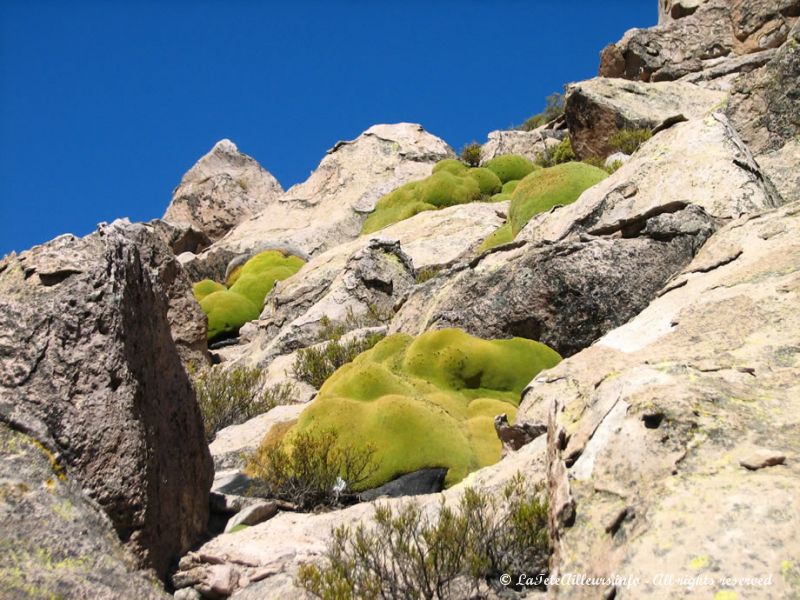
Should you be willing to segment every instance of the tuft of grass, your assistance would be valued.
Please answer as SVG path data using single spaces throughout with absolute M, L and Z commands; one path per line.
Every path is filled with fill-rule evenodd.
M 552 121 L 564 114 L 565 98 L 564 94 L 556 92 L 550 95 L 546 99 L 546 103 L 544 111 L 529 118 L 520 126 L 517 129 L 525 131 L 531 131 Z
M 545 168 L 573 161 L 577 159 L 572 146 L 570 137 L 567 135 L 552 151 L 543 155 L 539 155 L 536 161 L 537 165 Z
M 371 334 L 362 339 L 341 342 L 341 335 L 334 337 L 324 346 L 320 348 L 311 347 L 302 349 L 298 351 L 292 367 L 292 373 L 295 378 L 308 383 L 318 390 L 325 382 L 339 367 L 350 362 L 360 354 L 372 348 L 385 337 L 384 334 Z M 337 335 L 338 329 L 331 335 Z
M 652 133 L 650 129 L 642 128 L 637 128 L 633 129 L 622 129 L 613 134 L 609 140 L 609 144 L 615 149 L 629 155 L 633 154 L 639 147 L 643 143 L 652 138 Z
M 259 447 L 248 459 L 246 470 L 249 476 L 257 480 L 269 496 L 291 502 L 304 511 L 316 508 L 340 506 L 353 498 L 353 490 L 370 477 L 377 467 L 374 460 L 375 449 L 370 443 L 356 448 L 343 445 L 332 430 L 307 430 L 265 439 Z
M 193 381 L 198 403 L 203 417 L 206 440 L 211 443 L 218 431 L 226 427 L 242 423 L 279 405 L 288 404 L 295 402 L 295 387 L 289 382 L 278 384 L 264 388 L 262 372 L 258 369 L 244 367 L 227 370 L 213 368 L 196 375 Z
M 416 283 L 420 284 L 425 282 L 436 277 L 441 270 L 441 267 L 433 266 L 435 267 L 429 267 L 423 268 L 418 270 L 415 276 Z
M 298 574 L 298 584 L 312 595 L 323 600 L 370 599 L 484 598 L 487 585 L 495 591 L 506 594 L 509 588 L 500 581 L 503 574 L 546 575 L 549 554 L 549 534 L 547 524 L 547 507 L 541 488 L 528 488 L 518 473 L 497 497 L 472 488 L 466 489 L 455 510 L 442 503 L 437 518 L 428 517 L 418 502 L 410 502 L 395 510 L 386 504 L 377 508 L 371 525 L 343 526 L 333 530 L 322 565 L 302 564 Z

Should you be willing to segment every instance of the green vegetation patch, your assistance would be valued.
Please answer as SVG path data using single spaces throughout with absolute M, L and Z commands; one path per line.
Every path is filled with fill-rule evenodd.
M 520 182 L 513 193 L 509 211 L 509 222 L 514 237 L 534 215 L 544 212 L 557 205 L 566 205 L 575 201 L 586 190 L 606 178 L 609 174 L 602 169 L 581 162 L 568 162 L 531 173 Z
M 446 172 L 457 175 L 463 174 L 467 171 L 468 167 L 465 163 L 455 159 L 443 159 L 435 164 L 431 173 Z
M 466 173 L 478 183 L 481 195 L 492 195 L 501 191 L 502 187 L 502 183 L 496 174 L 487 168 L 475 167 L 477 168 L 472 168 Z
M 298 257 L 286 254 L 278 250 L 268 250 L 258 254 L 236 269 L 228 281 L 234 281 L 229 289 L 220 283 L 207 279 L 194 284 L 193 293 L 208 318 L 208 337 L 209 341 L 236 334 L 241 326 L 250 321 L 258 318 L 266 296 L 272 289 L 277 281 L 284 280 L 296 273 L 303 266 L 304 261 Z
M 554 366 L 561 360 L 556 352 L 541 343 L 519 338 L 489 341 L 473 337 L 460 330 L 449 329 L 424 333 L 416 339 L 403 333 L 390 336 L 336 371 L 321 388 L 316 400 L 301 415 L 296 426 L 286 435 L 285 442 L 290 444 L 294 434 L 313 431 L 333 431 L 342 446 L 358 449 L 369 443 L 375 450 L 376 471 L 360 484 L 360 489 L 375 487 L 406 473 L 429 467 L 447 467 L 446 485 L 452 485 L 474 470 L 494 463 L 500 458 L 501 444 L 495 433 L 493 420 L 496 415 L 506 412 L 513 421 L 522 390 L 540 370 Z
M 650 129 L 642 128 L 635 128 L 633 129 L 625 129 L 619 130 L 613 134 L 609 140 L 609 144 L 615 149 L 629 155 L 633 154 L 639 147 L 643 143 L 652 137 L 652 133 Z
M 492 248 L 508 243 L 514 240 L 514 235 L 510 223 L 507 222 L 496 230 L 486 238 L 478 248 L 478 252 L 481 253 Z
M 520 180 L 538 168 L 533 163 L 523 156 L 510 154 L 496 157 L 487 162 L 484 167 L 494 172 L 503 184 L 513 180 Z

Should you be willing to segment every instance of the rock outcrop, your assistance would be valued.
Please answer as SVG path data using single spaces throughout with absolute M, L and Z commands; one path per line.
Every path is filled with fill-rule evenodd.
M 116 222 L 82 239 L 67 235 L 6 260 L 0 269 L 0 420 L 52 452 L 68 481 L 76 483 L 109 517 L 119 538 L 138 556 L 140 566 L 152 567 L 163 576 L 172 561 L 195 543 L 206 527 L 212 467 L 194 394 L 178 353 L 183 331 L 181 323 L 171 327 L 170 318 L 174 312 L 196 310 L 189 287 L 174 258 L 147 226 Z
M 554 535 L 553 574 L 581 573 L 589 577 L 611 577 L 620 574 L 641 580 L 637 586 L 600 589 L 566 585 L 554 587 L 551 594 L 560 598 L 674 598 L 681 578 L 709 578 L 702 590 L 710 597 L 788 598 L 797 593 L 800 572 L 794 559 L 800 551 L 795 533 L 800 527 L 800 447 L 796 431 L 800 392 L 797 375 L 799 338 L 800 248 L 794 235 L 800 225 L 800 205 L 794 203 L 778 210 L 738 219 L 719 231 L 691 263 L 645 311 L 586 350 L 536 378 L 524 398 L 517 420 L 536 420 L 549 416 L 548 467 L 551 518 Z M 734 584 L 724 578 L 769 578 L 769 583 Z M 653 580 L 657 573 L 673 576 L 672 586 Z
M 722 104 L 726 96 L 721 92 L 705 89 L 690 83 L 676 82 L 663 82 L 650 84 L 601 77 L 571 85 L 566 92 L 565 115 L 573 149 L 579 158 L 594 157 L 605 158 L 616 150 L 610 143 L 611 137 L 621 129 L 658 129 L 678 122 L 703 117 Z
M 204 233 L 212 240 L 218 240 L 233 227 L 245 219 L 260 212 L 274 203 L 283 191 L 278 181 L 251 157 L 241 153 L 232 141 L 225 139 L 220 141 L 187 172 L 173 193 L 172 200 L 163 217 L 165 221 L 177 225 L 190 226 Z
M 605 48 L 601 56 L 600 75 L 645 81 L 665 81 L 672 80 L 713 67 L 742 56 L 778 47 L 786 41 L 789 31 L 800 13 L 800 2 L 796 0 L 681 0 L 677 2 L 667 0 L 661 9 L 660 25 L 647 29 L 635 29 L 628 31 L 620 41 Z
M 235 228 L 218 246 L 240 254 L 250 253 L 265 243 L 290 243 L 310 256 L 357 237 L 367 214 L 372 211 L 380 197 L 407 182 L 430 175 L 433 165 L 439 160 L 453 156 L 453 151 L 444 141 L 424 131 L 419 124 L 400 123 L 373 126 L 360 135 L 356 140 L 336 143 L 306 182 L 291 187 L 271 208 Z
M 533 162 L 542 157 L 547 156 L 550 151 L 558 145 L 566 132 L 541 127 L 531 131 L 513 130 L 503 130 L 493 131 L 488 134 L 488 141 L 481 148 L 481 165 L 499 156 L 510 154 L 521 155 Z

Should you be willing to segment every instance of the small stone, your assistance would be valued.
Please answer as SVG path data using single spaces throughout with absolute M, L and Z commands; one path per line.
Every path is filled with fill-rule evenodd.
M 229 533 L 233 528 L 239 525 L 254 525 L 270 519 L 278 513 L 278 506 L 276 502 L 259 502 L 259 503 L 248 506 L 243 509 L 228 521 L 225 529 L 225 533 Z
M 750 470 L 755 470 L 778 465 L 785 463 L 785 455 L 777 451 L 766 449 L 758 449 L 750 453 L 740 460 L 740 465 Z

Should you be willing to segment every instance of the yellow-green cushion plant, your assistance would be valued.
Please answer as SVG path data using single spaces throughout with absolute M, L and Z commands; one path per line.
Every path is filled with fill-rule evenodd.
M 468 170 L 467 175 L 477 181 L 481 194 L 489 196 L 500 192 L 502 188 L 502 184 L 497 176 L 493 172 L 486 168 L 476 167 Z
M 514 240 L 514 236 L 510 223 L 506 222 L 486 238 L 478 248 L 478 252 L 481 253 L 492 248 L 508 243 Z
M 519 183 L 520 180 L 511 180 L 502 185 L 502 193 L 506 193 L 509 194 L 513 193 Z
M 241 326 L 259 316 L 266 296 L 274 286 L 275 282 L 288 278 L 297 272 L 305 262 L 298 257 L 286 254 L 278 250 L 270 250 L 259 253 L 235 269 L 236 278 L 228 277 L 235 281 L 229 289 L 221 284 L 206 279 L 193 285 L 194 294 L 208 318 L 208 340 L 213 341 L 220 338 L 236 334 Z
M 377 203 L 374 211 L 366 220 L 362 228 L 362 234 L 371 233 L 389 225 L 409 218 L 421 212 L 480 200 L 481 192 L 478 182 L 467 174 L 466 166 L 461 174 L 457 175 L 447 170 L 440 170 L 425 179 L 408 183 L 381 198 Z
M 244 296 L 228 290 L 224 290 L 208 294 L 200 303 L 201 307 L 208 317 L 208 337 L 209 341 L 235 334 L 244 323 L 258 318 L 261 309 Z
M 523 179 L 514 190 L 509 210 L 509 220 L 514 237 L 534 215 L 544 212 L 557 205 L 566 205 L 575 201 L 584 191 L 609 176 L 605 170 L 579 162 L 569 162 L 533 172 Z
M 416 338 L 403 334 L 391 335 L 335 372 L 322 387 L 315 401 L 301 414 L 297 423 L 283 441 L 291 446 L 292 435 L 301 431 L 333 430 L 342 445 L 359 448 L 369 443 L 375 447 L 378 469 L 361 487 L 366 488 L 378 486 L 403 474 L 430 467 L 447 467 L 446 485 L 452 485 L 473 471 L 496 462 L 501 456 L 501 444 L 496 435 L 493 420 L 498 414 L 505 413 L 513 420 L 522 390 L 540 370 L 554 366 L 561 360 L 556 352 L 541 343 L 521 338 L 488 341 L 473 337 L 460 330 L 449 329 L 424 333 Z
M 202 301 L 207 296 L 212 293 L 226 290 L 225 286 L 210 279 L 205 279 L 193 284 L 193 295 L 198 302 Z
M 523 156 L 509 154 L 496 157 L 487 162 L 484 167 L 492 171 L 496 174 L 503 184 L 513 180 L 520 180 L 536 169 L 539 168 Z
M 443 172 L 448 172 L 452 174 L 459 175 L 464 174 L 468 169 L 467 164 L 455 159 L 444 159 L 437 162 L 432 169 L 432 173 Z

